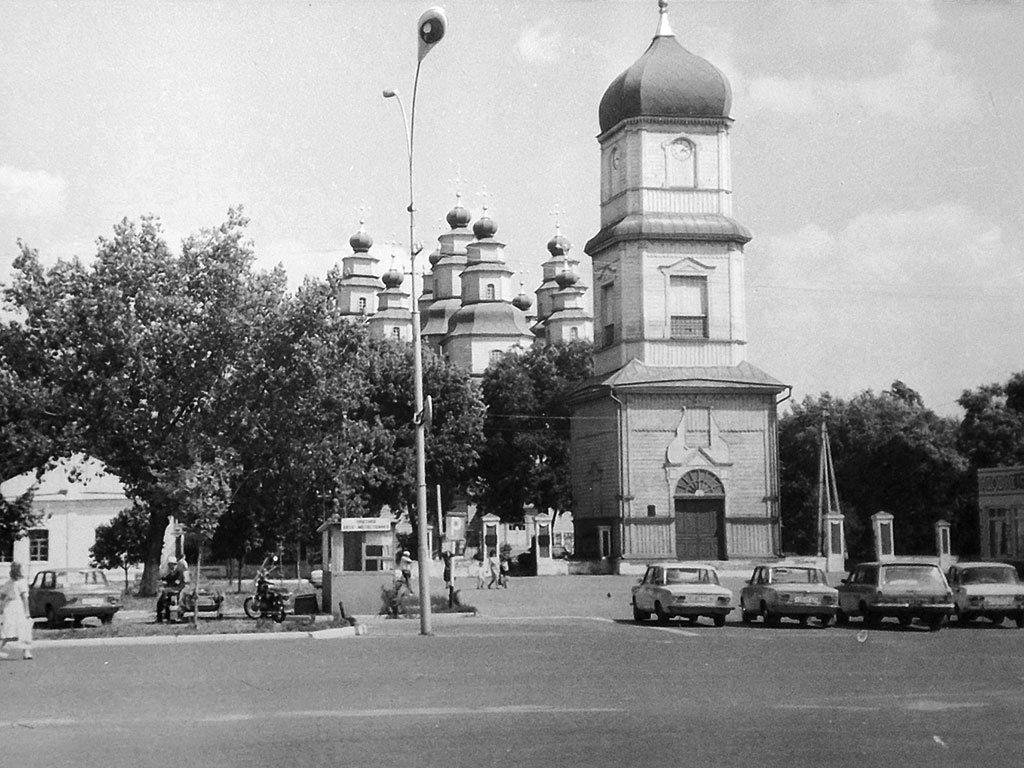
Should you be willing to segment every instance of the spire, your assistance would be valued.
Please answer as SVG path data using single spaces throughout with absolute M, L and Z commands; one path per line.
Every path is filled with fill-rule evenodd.
M 659 24 L 655 37 L 675 37 L 670 25 L 668 15 L 668 0 L 658 0 L 660 17 Z

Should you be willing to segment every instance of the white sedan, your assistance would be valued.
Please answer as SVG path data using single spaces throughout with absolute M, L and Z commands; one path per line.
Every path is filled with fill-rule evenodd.
M 953 591 L 955 607 L 954 614 L 959 622 L 966 624 L 978 617 L 982 617 L 1000 625 L 1006 618 L 1011 618 L 1019 628 L 1024 628 L 1024 588 L 1013 565 L 995 562 L 962 562 L 949 568 L 947 579 Z
M 676 616 L 688 618 L 692 622 L 696 622 L 701 615 L 711 618 L 716 626 L 723 626 L 727 616 L 733 607 L 733 593 L 721 585 L 716 568 L 708 564 L 684 562 L 651 563 L 639 584 L 633 587 L 631 602 L 634 621 L 645 622 L 653 613 L 662 624 Z

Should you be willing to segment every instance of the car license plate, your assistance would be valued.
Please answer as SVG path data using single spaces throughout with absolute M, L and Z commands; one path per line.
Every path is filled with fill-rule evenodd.
M 798 605 L 805 606 L 809 606 L 818 604 L 817 598 L 810 596 L 802 596 L 796 598 L 794 602 Z
M 90 606 L 88 607 L 98 606 L 102 604 L 102 600 L 100 598 L 92 597 L 86 597 L 88 598 L 83 598 L 81 602 L 83 606 Z
M 1009 607 L 1012 603 L 1012 599 L 1008 597 L 993 597 L 986 600 L 986 606 L 995 607 Z

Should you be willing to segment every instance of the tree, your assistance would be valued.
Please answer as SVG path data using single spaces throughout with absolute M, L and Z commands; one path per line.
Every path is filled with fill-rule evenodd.
M 951 523 L 962 548 L 973 546 L 970 499 L 967 490 L 967 464 L 956 447 L 957 421 L 943 417 L 924 407 L 918 394 L 898 381 L 892 390 L 878 395 L 868 390 L 847 401 L 824 394 L 793 405 L 792 412 L 780 418 L 779 436 L 784 549 L 807 554 L 814 553 L 818 502 L 817 489 L 820 423 L 824 417 L 828 426 L 842 511 L 846 517 L 847 542 L 852 557 L 868 557 L 873 550 L 870 516 L 882 510 L 895 514 L 894 529 L 898 550 L 904 554 L 935 554 L 933 523 L 944 518 Z
M 1012 466 L 1024 464 L 1024 371 L 1012 375 L 1006 384 L 993 383 L 981 386 L 974 390 L 965 390 L 957 401 L 966 412 L 960 428 L 959 445 L 974 470 L 989 467 Z
M 82 451 L 103 461 L 124 483 L 131 497 L 149 511 L 148 549 L 143 577 L 143 594 L 154 594 L 164 529 L 174 509 L 173 484 L 181 470 L 207 455 L 222 430 L 210 422 L 211 407 L 230 380 L 232 368 L 249 343 L 254 318 L 272 310 L 284 290 L 284 273 L 254 274 L 252 246 L 243 237 L 247 222 L 240 211 L 231 210 L 225 223 L 185 239 L 180 258 L 169 251 L 156 218 L 146 216 L 137 224 L 125 220 L 115 226 L 113 239 L 100 238 L 95 259 L 88 266 L 75 259 L 44 269 L 36 252 L 23 245 L 14 265 L 16 276 L 5 297 L 20 314 L 19 333 L 26 357 L 45 362 L 38 374 L 42 389 L 51 393 L 55 410 L 67 421 L 63 433 L 70 449 Z
M 142 505 L 134 505 L 117 513 L 111 522 L 97 526 L 95 533 L 95 542 L 90 549 L 90 557 L 94 567 L 109 569 L 121 568 L 124 572 L 125 592 L 129 589 L 128 571 L 131 567 L 144 563 L 148 549 L 149 513 Z
M 482 508 L 508 521 L 521 521 L 524 505 L 531 504 L 542 510 L 552 509 L 557 513 L 571 508 L 572 501 L 569 456 L 571 411 L 567 403 L 570 393 L 592 374 L 592 347 L 587 341 L 533 347 L 520 354 L 508 354 L 485 370 L 482 385 L 487 411 L 484 443 L 479 464 L 479 480 L 475 495 Z

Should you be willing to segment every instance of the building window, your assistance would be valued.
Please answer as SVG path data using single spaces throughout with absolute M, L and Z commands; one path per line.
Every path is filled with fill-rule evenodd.
M 579 329 L 576 327 L 570 327 L 570 340 L 578 340 L 579 336 Z
M 487 284 L 485 290 L 486 299 L 490 300 L 494 300 L 496 297 L 495 284 Z
M 13 562 L 13 550 L 14 546 L 13 541 L 5 544 L 0 544 L 0 563 L 8 563 Z
M 360 297 L 358 300 L 358 311 L 365 314 L 367 306 L 367 299 L 364 297 Z
M 49 531 L 45 529 L 34 529 L 29 531 L 29 560 L 33 562 L 45 562 L 49 560 Z
M 656 517 L 656 505 L 647 505 L 647 517 Z
M 503 354 L 501 350 L 491 350 L 489 357 L 489 362 L 492 364 L 496 364 L 502 360 Z
M 401 340 L 401 329 L 398 327 L 393 327 L 392 332 L 392 337 L 396 340 Z
M 601 319 L 603 331 L 601 343 L 602 342 L 601 346 L 605 347 L 610 346 L 615 343 L 615 317 L 613 301 L 614 299 L 614 283 L 608 283 L 601 286 Z
M 669 313 L 670 317 L 670 338 L 708 338 L 707 283 L 706 278 L 672 275 L 670 279 Z

